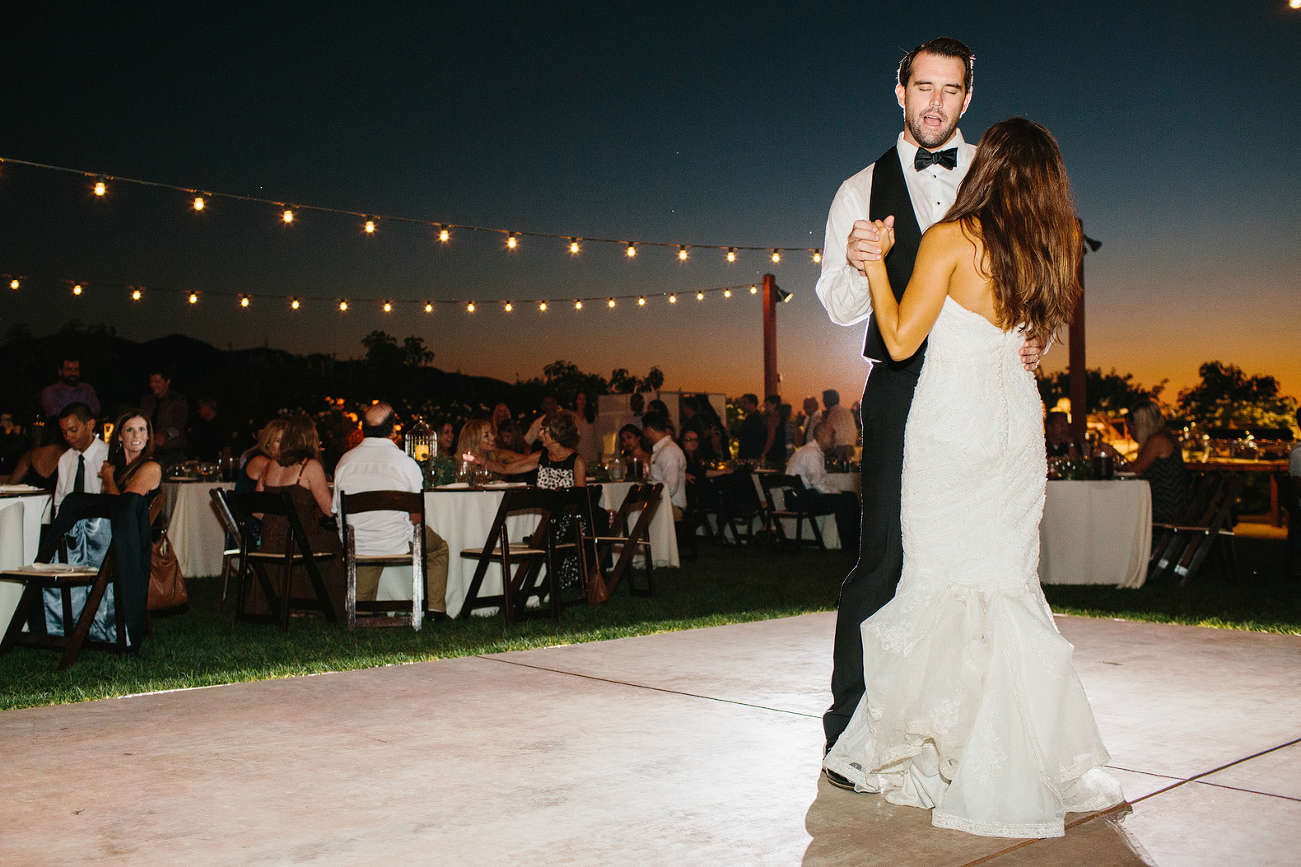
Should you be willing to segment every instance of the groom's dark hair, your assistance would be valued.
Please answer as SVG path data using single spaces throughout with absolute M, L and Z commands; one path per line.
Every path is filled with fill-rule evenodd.
M 939 37 L 917 46 L 904 57 L 899 66 L 897 80 L 900 85 L 906 87 L 912 75 L 912 66 L 917 55 L 924 53 L 960 59 L 965 66 L 964 85 L 967 92 L 971 91 L 973 79 L 974 54 L 966 45 L 950 37 Z

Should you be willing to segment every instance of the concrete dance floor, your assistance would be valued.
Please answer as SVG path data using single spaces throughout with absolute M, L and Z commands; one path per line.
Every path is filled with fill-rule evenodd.
M 816 615 L 598 643 L 0 713 L 0 862 L 7 864 L 126 864 L 787 865 L 1198 865 L 1297 864 L 1301 837 L 1301 637 L 1074 618 L 1059 617 L 1133 810 L 1070 816 L 1066 837 L 1042 842 L 982 838 L 930 827 L 929 813 L 832 788 L 820 779 L 821 713 L 826 702 L 834 615 Z

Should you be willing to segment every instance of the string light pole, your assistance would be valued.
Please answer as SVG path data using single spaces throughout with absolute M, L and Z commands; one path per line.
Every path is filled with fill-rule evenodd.
M 1078 275 L 1081 291 L 1069 328 L 1069 360 L 1068 365 L 1071 408 L 1071 437 L 1082 449 L 1087 440 L 1087 397 L 1086 374 L 1085 330 L 1084 263 L 1083 254 L 1079 260 Z M 1091 250 L 1095 252 L 1100 248 L 1101 242 L 1084 235 L 1082 222 L 1078 223 L 1084 243 L 1084 254 Z
M 776 326 L 775 311 L 777 303 L 786 303 L 793 295 L 778 287 L 774 275 L 766 273 L 763 278 L 763 355 L 764 377 L 764 395 L 780 393 L 780 379 L 777 367 L 776 340 Z

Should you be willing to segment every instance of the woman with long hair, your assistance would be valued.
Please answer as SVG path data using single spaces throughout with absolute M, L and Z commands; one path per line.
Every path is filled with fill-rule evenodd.
M 137 493 L 152 499 L 161 489 L 162 472 L 161 465 L 153 459 L 154 443 L 150 421 L 141 410 L 132 408 L 119 415 L 114 425 L 113 441 L 109 450 L 109 455 L 100 470 L 102 493 L 112 495 L 127 493 Z
M 281 441 L 286 423 L 284 419 L 275 419 L 268 422 L 258 433 L 255 446 L 247 452 L 236 481 L 234 491 L 239 492 L 252 491 L 256 489 L 258 481 L 269 465 L 278 457 Z
M 473 455 L 481 464 L 490 461 L 503 464 L 514 462 L 525 455 L 499 447 L 496 432 L 490 419 L 476 419 L 468 422 L 462 428 L 456 446 L 456 456 L 461 460 L 467 453 Z
M 1033 375 L 1024 369 L 1018 351 L 1028 335 L 1044 344 L 1070 317 L 1080 293 L 1081 236 L 1058 146 L 1047 129 L 1016 117 L 987 130 L 950 212 L 923 235 L 911 281 L 897 302 L 882 260 L 865 263 L 874 316 L 891 357 L 904 360 L 930 340 L 906 427 L 902 485 L 903 574 L 894 598 L 861 624 L 866 692 L 849 725 L 825 757 L 823 767 L 850 780 L 859 791 L 882 792 L 888 801 L 932 809 L 932 824 L 991 837 L 1062 836 L 1065 812 L 1102 810 L 1124 800 L 1119 785 L 1101 769 L 1109 759 L 1071 659 L 1072 647 L 1057 631 L 1037 578 L 1038 530 L 1045 494 L 1046 464 L 1040 401 Z M 884 256 L 893 245 L 893 220 L 877 221 Z
M 1140 402 L 1129 410 L 1132 437 L 1139 445 L 1139 452 L 1127 468 L 1149 481 L 1152 499 L 1152 519 L 1156 522 L 1168 522 L 1174 517 L 1174 513 L 1188 486 L 1188 475 L 1183 459 L 1181 444 L 1169 428 L 1158 404 L 1150 399 Z

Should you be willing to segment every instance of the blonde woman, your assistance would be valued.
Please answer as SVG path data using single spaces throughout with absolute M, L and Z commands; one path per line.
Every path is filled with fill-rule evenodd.
M 1152 498 L 1152 514 L 1154 522 L 1170 522 L 1188 484 L 1188 475 L 1183 461 L 1181 444 L 1169 429 L 1158 405 L 1153 400 L 1146 400 L 1131 408 L 1129 415 L 1132 436 L 1139 445 L 1138 455 L 1128 468 L 1149 482 Z

